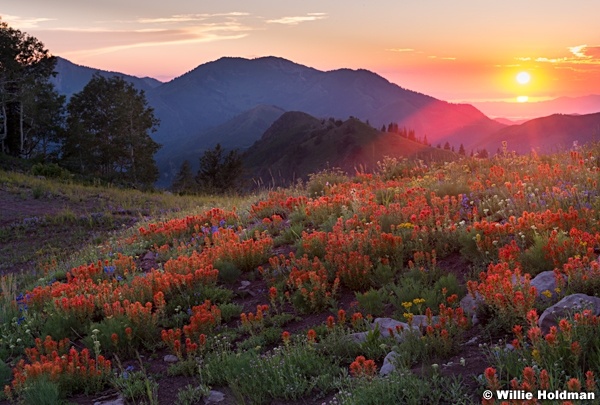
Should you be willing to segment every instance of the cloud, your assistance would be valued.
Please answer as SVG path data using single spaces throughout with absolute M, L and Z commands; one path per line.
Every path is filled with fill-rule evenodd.
M 304 16 L 288 16 L 275 19 L 266 20 L 267 23 L 275 24 L 292 25 L 297 25 L 304 22 L 308 22 L 320 20 L 325 19 L 328 17 L 326 13 L 309 13 Z
M 413 52 L 416 50 L 412 48 L 389 48 L 384 50 L 394 52 L 401 52 L 399 53 L 406 52 Z
M 72 38 L 70 42 L 71 51 L 61 52 L 61 56 L 74 58 L 92 56 L 130 49 L 167 45 L 182 45 L 240 39 L 246 37 L 252 29 L 236 22 L 224 22 L 214 23 L 178 28 L 147 28 L 132 30 L 122 30 L 97 28 L 93 29 L 82 28 L 56 29 L 51 31 L 56 35 Z
M 245 20 L 250 14 L 242 12 L 233 12 L 214 14 L 180 14 L 157 18 L 142 18 L 126 21 L 105 21 L 96 23 L 112 27 L 73 27 L 48 29 L 46 31 L 59 38 L 61 43 L 69 43 L 69 51 L 61 52 L 61 56 L 75 58 L 92 56 L 130 49 L 167 45 L 182 45 L 239 39 L 248 36 L 250 32 L 259 28 L 252 26 Z
M 448 60 L 449 60 L 453 61 L 457 59 L 456 57 L 441 57 L 433 55 L 431 55 L 427 57 L 430 59 Z
M 570 47 L 568 48 L 571 53 L 577 57 L 585 57 L 586 55 L 581 51 L 583 50 L 588 46 L 586 45 L 582 45 L 578 46 Z
M 563 56 L 549 57 L 538 57 L 534 58 L 528 57 L 520 57 L 515 59 L 522 61 L 534 61 L 540 63 L 548 63 L 556 65 L 567 65 L 571 66 L 580 65 L 600 65 L 600 46 L 577 45 L 577 46 L 568 47 L 567 49 L 569 53 Z
M 45 18 L 27 18 L 21 17 L 4 14 L 0 16 L 2 21 L 6 22 L 10 25 L 18 29 L 27 29 L 39 27 L 39 23 L 48 21 L 52 21 L 55 19 Z
M 175 23 L 196 22 L 205 21 L 217 17 L 241 17 L 248 16 L 251 14 L 244 12 L 232 12 L 228 13 L 219 13 L 209 14 L 205 13 L 189 14 L 181 14 L 173 15 L 168 17 L 150 18 L 140 18 L 132 22 L 143 24 L 154 24 Z

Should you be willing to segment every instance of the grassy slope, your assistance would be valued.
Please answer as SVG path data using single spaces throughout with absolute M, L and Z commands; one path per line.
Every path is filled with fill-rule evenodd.
M 2 206 L 0 213 L 0 273 L 23 271 L 29 273 L 42 270 L 54 261 L 67 259 L 84 246 L 101 244 L 116 231 L 163 217 L 169 217 L 180 211 L 190 212 L 209 208 L 216 205 L 240 203 L 241 198 L 230 198 L 225 201 L 224 197 L 208 196 L 179 196 L 163 192 L 148 193 L 136 190 L 97 186 L 88 186 L 67 181 L 62 181 L 35 177 L 27 174 L 0 170 L 0 202 Z

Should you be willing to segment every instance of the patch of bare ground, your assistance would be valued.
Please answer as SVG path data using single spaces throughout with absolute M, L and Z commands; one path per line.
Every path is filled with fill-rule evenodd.
M 47 194 L 37 195 L 30 189 L 17 190 L 0 187 L 0 259 L 0 273 L 24 272 L 28 274 L 40 269 L 54 259 L 59 260 L 87 245 L 98 243 L 108 238 L 112 231 L 133 225 L 140 218 L 140 214 L 117 209 L 111 210 L 101 195 L 92 195 L 77 201 L 64 197 Z

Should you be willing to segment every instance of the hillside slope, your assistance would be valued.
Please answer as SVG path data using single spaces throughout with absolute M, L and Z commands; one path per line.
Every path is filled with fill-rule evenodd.
M 245 164 L 248 172 L 255 178 L 272 185 L 284 185 L 292 183 L 299 178 L 305 178 L 311 173 L 328 168 L 338 167 L 352 175 L 356 169 L 371 171 L 376 168 L 378 162 L 386 156 L 428 161 L 449 161 L 457 159 L 457 155 L 449 151 L 433 148 L 407 139 L 395 133 L 381 132 L 353 117 L 343 122 L 339 121 L 319 119 L 302 112 L 285 112 L 244 155 Z
M 539 153 L 552 153 L 570 148 L 575 141 L 580 145 L 593 141 L 600 141 L 600 113 L 584 115 L 569 115 L 557 114 L 528 121 L 522 124 L 507 127 L 486 138 L 482 139 L 476 147 L 487 148 L 489 152 L 494 152 L 501 147 L 503 141 L 507 141 L 509 151 L 515 151 L 520 154 L 525 154 L 534 150 Z

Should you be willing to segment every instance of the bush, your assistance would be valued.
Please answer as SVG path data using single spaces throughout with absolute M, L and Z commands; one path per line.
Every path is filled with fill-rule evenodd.
M 31 167 L 31 174 L 35 176 L 43 176 L 47 178 L 66 179 L 70 178 L 71 176 L 70 172 L 66 169 L 65 169 L 54 163 L 45 164 L 41 163 L 37 163 Z
M 384 311 L 384 302 L 383 293 L 380 293 L 378 290 L 370 289 L 364 293 L 355 293 L 356 298 L 363 313 L 367 313 L 377 317 L 382 315 Z
M 334 168 L 330 169 L 326 169 L 314 174 L 309 175 L 309 179 L 307 183 L 307 192 L 310 197 L 325 195 L 327 190 L 333 185 L 341 183 L 348 182 L 348 177 L 345 172 L 338 168 Z

